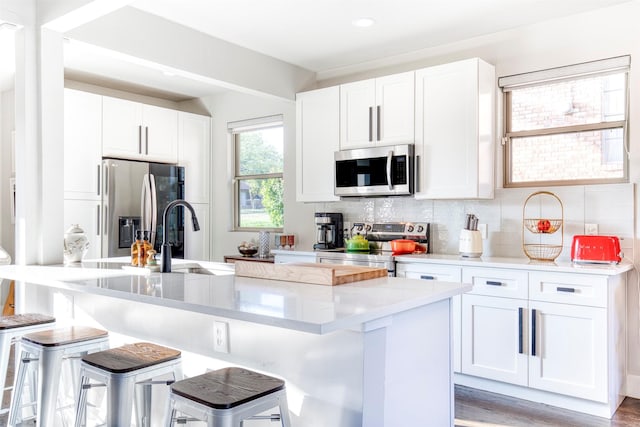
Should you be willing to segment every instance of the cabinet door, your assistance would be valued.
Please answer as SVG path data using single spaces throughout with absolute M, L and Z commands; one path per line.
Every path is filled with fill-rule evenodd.
M 138 159 L 142 157 L 142 136 L 143 131 L 142 120 L 142 106 L 138 103 L 122 99 L 107 97 L 103 97 L 103 120 L 102 127 L 103 149 L 103 155 L 124 158 Z
M 526 325 L 527 301 L 525 300 L 464 294 L 462 298 L 462 341 L 461 345 L 462 363 L 462 373 L 520 385 L 527 385 L 527 366 L 528 360 L 526 348 Z
M 414 71 L 410 72 L 392 75 L 376 79 L 376 102 L 374 114 L 374 140 L 378 143 L 386 145 L 401 143 L 414 143 L 415 121 L 414 100 L 415 96 Z
M 606 309 L 601 308 L 531 301 L 531 346 L 529 366 L 529 387 L 607 403 L 607 322 Z
M 179 164 L 185 167 L 185 199 L 192 203 L 209 203 L 210 181 L 210 145 L 211 141 L 210 132 L 210 117 L 181 112 L 179 114 Z
M 89 245 L 88 250 L 83 259 L 94 259 L 101 258 L 101 230 L 100 226 L 101 222 L 100 214 L 101 210 L 99 201 L 84 200 L 64 199 L 64 230 L 68 229 L 73 224 L 78 224 L 85 232 L 89 240 Z
M 340 150 L 366 146 L 373 144 L 375 131 L 373 122 L 375 114 L 375 79 L 366 80 L 340 85 Z
M 102 97 L 94 94 L 65 88 L 64 95 L 64 193 L 66 198 L 93 200 L 100 200 L 100 195 L 102 123 Z
M 340 129 L 339 124 L 339 114 L 340 92 L 339 87 L 331 87 L 322 89 L 297 94 L 296 103 L 296 200 L 300 202 L 315 202 L 336 201 L 340 199 L 334 195 L 334 170 L 335 166 L 334 157 L 334 152 L 339 150 Z
M 463 198 L 492 198 L 494 185 L 494 129 L 495 125 L 494 100 L 495 84 L 492 66 L 476 59 L 462 61 L 428 68 L 416 72 L 416 143 L 417 183 L 416 198 L 436 198 L 440 199 Z
M 143 137 L 142 152 L 149 160 L 172 163 L 178 163 L 178 112 L 175 110 L 143 104 Z
M 184 221 L 185 223 L 185 259 L 193 260 L 206 261 L 210 260 L 210 225 L 209 204 L 192 204 L 196 214 L 200 227 L 200 231 L 193 231 L 192 226 L 191 214 L 188 209 L 184 209 L 185 215 Z

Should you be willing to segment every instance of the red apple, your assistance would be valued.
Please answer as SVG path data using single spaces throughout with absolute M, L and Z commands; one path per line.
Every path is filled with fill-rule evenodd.
M 542 219 L 538 221 L 537 226 L 538 231 L 545 233 L 549 231 L 551 227 L 551 224 L 549 220 L 545 219 Z

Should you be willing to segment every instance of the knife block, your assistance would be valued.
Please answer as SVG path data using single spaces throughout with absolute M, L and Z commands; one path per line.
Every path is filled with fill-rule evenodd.
M 476 258 L 481 256 L 483 251 L 482 236 L 480 230 L 471 230 L 463 229 L 460 234 L 459 243 L 459 252 L 462 257 Z

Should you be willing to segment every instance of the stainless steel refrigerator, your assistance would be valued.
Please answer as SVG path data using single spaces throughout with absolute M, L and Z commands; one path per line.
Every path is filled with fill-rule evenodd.
M 163 229 L 162 216 L 165 208 L 171 201 L 184 198 L 184 168 L 174 165 L 115 159 L 103 158 L 103 174 L 105 185 L 102 201 L 103 214 L 105 219 L 102 251 L 103 256 L 113 257 L 130 255 L 130 248 L 135 239 L 136 230 L 150 230 L 150 241 L 159 255 L 161 251 Z M 173 258 L 184 258 L 184 211 L 181 206 L 172 210 L 169 216 L 167 225 Z

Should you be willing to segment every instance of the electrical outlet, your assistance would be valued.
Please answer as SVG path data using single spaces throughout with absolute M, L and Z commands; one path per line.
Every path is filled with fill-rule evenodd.
M 228 323 L 220 321 L 214 321 L 214 351 L 224 353 L 229 353 L 229 338 Z
M 479 223 L 477 228 L 480 232 L 483 240 L 486 240 L 488 237 L 488 228 L 487 224 L 481 223 Z
M 588 235 L 597 235 L 598 233 L 598 224 L 589 223 L 585 223 L 584 230 L 585 228 L 585 234 Z

